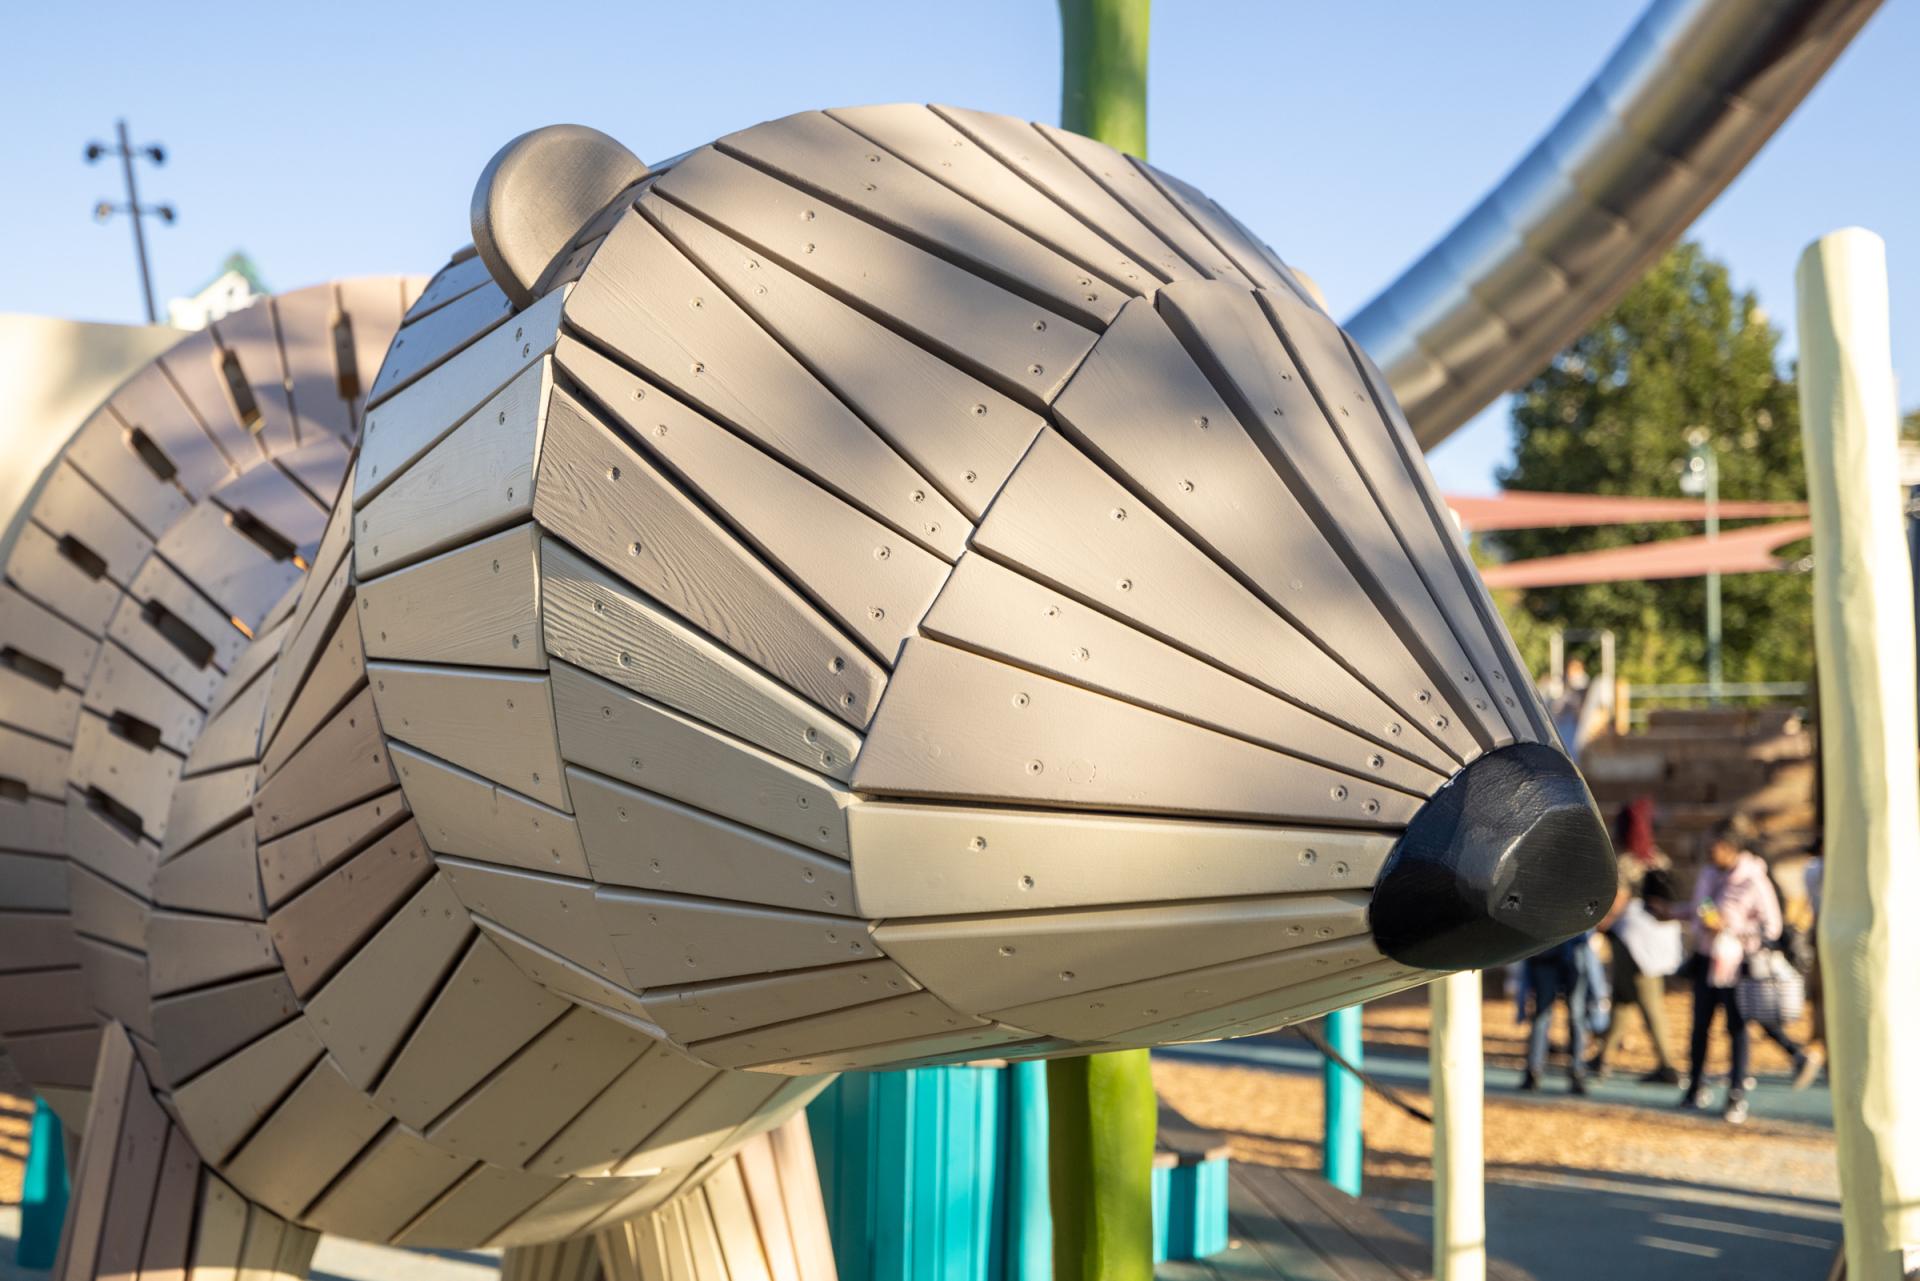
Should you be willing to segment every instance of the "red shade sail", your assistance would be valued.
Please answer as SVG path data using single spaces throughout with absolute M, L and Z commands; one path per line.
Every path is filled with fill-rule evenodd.
M 1716 571 L 1725 574 L 1772 571 L 1783 568 L 1775 553 L 1780 546 L 1811 535 L 1811 521 L 1802 519 L 1731 531 L 1711 540 L 1703 536 L 1659 541 L 1638 545 L 1511 562 L 1483 567 L 1482 577 L 1490 588 L 1552 587 L 1616 581 L 1693 577 Z
M 1492 496 L 1447 495 L 1444 500 L 1463 525 L 1477 533 L 1510 529 L 1559 528 L 1649 522 L 1705 521 L 1707 513 L 1705 501 L 1696 499 L 1552 493 L 1532 491 L 1508 491 Z M 1797 502 L 1721 500 L 1718 512 L 1723 519 L 1781 518 L 1806 515 L 1806 504 Z

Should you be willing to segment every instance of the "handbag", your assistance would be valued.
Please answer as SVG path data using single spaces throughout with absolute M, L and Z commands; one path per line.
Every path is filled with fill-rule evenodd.
M 1779 1027 L 1801 1016 L 1805 1002 L 1805 980 L 1784 953 L 1772 948 L 1763 948 L 1747 957 L 1737 984 L 1737 999 L 1741 1015 L 1767 1026 Z

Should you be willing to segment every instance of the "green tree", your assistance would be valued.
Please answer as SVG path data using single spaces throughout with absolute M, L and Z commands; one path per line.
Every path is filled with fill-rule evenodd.
M 1670 250 L 1609 312 L 1517 393 L 1512 403 L 1515 460 L 1499 477 L 1509 489 L 1675 497 L 1692 429 L 1705 429 L 1717 451 L 1722 499 L 1802 500 L 1805 496 L 1797 391 L 1776 357 L 1779 337 L 1752 293 L 1734 290 L 1727 268 L 1690 242 Z M 1548 636 L 1555 626 L 1615 630 L 1621 675 L 1637 683 L 1704 680 L 1706 655 L 1704 578 L 1611 583 L 1504 594 L 1502 604 L 1522 651 L 1535 670 L 1546 669 Z M 1723 576 L 1723 663 L 1727 681 L 1809 679 L 1813 665 L 1809 576 L 1795 572 Z M 1703 533 L 1698 523 L 1513 531 L 1487 537 L 1485 550 L 1510 560 L 1585 551 Z M 1786 560 L 1805 554 L 1802 542 L 1781 549 Z

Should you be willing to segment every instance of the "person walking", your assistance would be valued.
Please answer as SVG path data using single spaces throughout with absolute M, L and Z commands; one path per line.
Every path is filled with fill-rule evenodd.
M 1750 1057 L 1747 1018 L 1740 1005 L 1739 986 L 1749 957 L 1757 954 L 1782 931 L 1781 907 L 1762 860 L 1750 850 L 1757 830 L 1746 816 L 1736 815 L 1717 824 L 1707 838 L 1708 862 L 1698 875 L 1686 918 L 1692 921 L 1693 954 L 1691 960 L 1693 1005 L 1688 1081 L 1679 1106 L 1698 1111 L 1706 1106 L 1705 1068 L 1715 1015 L 1724 1014 L 1732 1060 L 1724 1117 L 1730 1124 L 1744 1123 L 1748 1114 L 1747 1091 Z
M 1670 874 L 1656 867 L 1641 874 L 1636 893 L 1628 857 L 1621 858 L 1622 879 L 1613 910 L 1598 928 L 1607 934 L 1611 947 L 1609 973 L 1613 999 L 1612 1019 L 1587 1069 L 1596 1080 L 1608 1074 L 1607 1062 L 1624 1038 L 1626 1008 L 1638 1008 L 1656 1059 L 1656 1066 L 1639 1078 L 1644 1083 L 1674 1085 L 1682 1080 L 1670 1054 L 1665 1004 L 1666 979 L 1681 969 L 1687 954 L 1683 927 L 1675 921 L 1659 919 L 1655 911 L 1667 908 L 1674 896 Z
M 1569 1017 L 1569 1083 L 1572 1094 L 1586 1095 L 1585 1069 L 1587 1034 L 1586 1001 L 1587 977 L 1580 950 L 1590 948 L 1590 934 L 1582 933 L 1524 961 L 1524 979 L 1532 999 L 1532 1019 L 1528 1036 L 1525 1071 L 1519 1088 L 1524 1091 L 1537 1091 L 1545 1068 L 1555 1004 L 1565 1003 Z

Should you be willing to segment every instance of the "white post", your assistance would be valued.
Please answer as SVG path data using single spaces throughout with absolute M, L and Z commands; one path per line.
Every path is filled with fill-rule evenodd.
M 1483 1052 L 1481 1022 L 1481 974 L 1476 971 L 1456 972 L 1430 984 L 1430 1074 L 1433 1111 L 1434 1281 L 1484 1281 L 1486 1274 L 1483 1131 Z
M 1805 250 L 1797 269 L 1800 392 L 1809 494 L 1814 525 L 1816 651 L 1819 670 L 1825 813 L 1825 879 L 1819 933 L 1849 1277 L 1854 1281 L 1885 1281 L 1906 1276 L 1920 1239 L 1920 1114 L 1913 1105 L 1920 1080 L 1920 1026 L 1912 1004 L 1920 960 L 1920 761 L 1916 760 L 1915 648 L 1911 573 L 1903 526 L 1884 242 L 1865 230 L 1848 229 L 1826 236 Z

